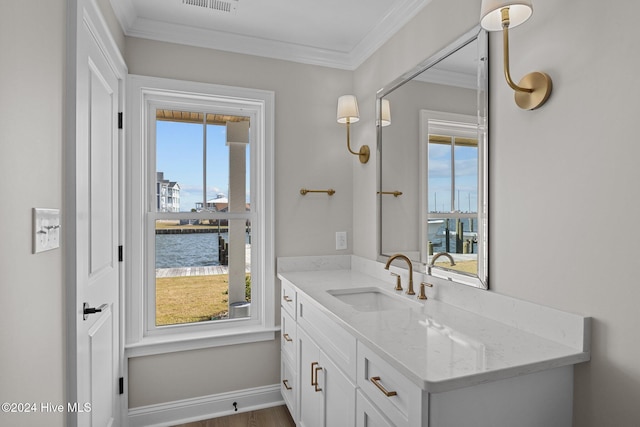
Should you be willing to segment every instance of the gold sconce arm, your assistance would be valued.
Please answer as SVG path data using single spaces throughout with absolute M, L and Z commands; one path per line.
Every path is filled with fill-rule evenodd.
M 346 122 L 347 136 L 347 146 L 348 150 L 351 154 L 358 155 L 361 163 L 367 163 L 370 157 L 370 148 L 366 145 L 361 146 L 359 151 L 357 152 L 351 149 L 350 144 L 350 122 L 348 118 Z
M 526 75 L 516 84 L 510 74 L 510 67 L 509 28 L 520 24 L 528 19 L 532 11 L 531 0 L 508 1 L 490 0 L 482 0 L 481 24 L 487 31 L 496 31 L 502 29 L 503 35 L 503 49 L 504 73 L 507 84 L 515 91 L 514 97 L 517 105 L 522 109 L 531 110 L 538 108 L 546 102 L 552 92 L 552 82 L 550 76 L 542 72 L 532 72 Z M 510 17 L 510 8 L 514 8 L 514 23 Z M 503 5 L 498 7 L 498 3 Z
M 507 83 L 515 92 L 514 96 L 516 104 L 522 109 L 531 110 L 538 108 L 544 104 L 550 96 L 552 88 L 552 82 L 550 76 L 545 73 L 539 72 L 532 72 L 526 75 L 520 80 L 519 84 L 515 84 L 511 78 L 509 66 L 509 27 L 510 23 L 509 14 L 509 7 L 501 8 L 503 35 L 504 63 L 504 72 Z

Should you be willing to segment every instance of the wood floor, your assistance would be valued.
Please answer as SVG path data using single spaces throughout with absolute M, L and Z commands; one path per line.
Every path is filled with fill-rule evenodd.
M 178 425 L 173 427 L 295 427 L 295 424 L 285 405 L 256 411 L 241 413 L 214 419 Z

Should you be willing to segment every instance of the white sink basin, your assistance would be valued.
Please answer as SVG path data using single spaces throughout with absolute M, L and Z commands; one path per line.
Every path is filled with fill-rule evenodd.
M 378 311 L 404 309 L 414 307 L 418 308 L 422 305 L 416 301 L 412 301 L 406 298 L 376 287 L 365 287 L 361 288 L 341 289 L 329 290 L 326 292 L 343 302 L 351 306 L 358 311 Z

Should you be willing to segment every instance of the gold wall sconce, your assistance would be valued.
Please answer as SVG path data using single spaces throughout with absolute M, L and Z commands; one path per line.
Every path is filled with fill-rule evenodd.
M 388 99 L 382 99 L 381 102 L 381 109 L 379 123 L 380 126 L 383 127 L 390 126 L 391 122 L 390 103 Z
M 350 146 L 350 124 L 359 121 L 359 114 L 357 100 L 354 95 L 343 95 L 338 98 L 337 117 L 337 123 L 346 124 L 347 134 L 347 146 L 348 150 L 351 154 L 358 155 L 361 163 L 367 163 L 370 156 L 370 148 L 366 145 L 361 146 L 358 152 L 353 151 Z
M 505 78 L 509 86 L 515 90 L 515 102 L 520 108 L 530 110 L 538 108 L 546 102 L 552 92 L 552 82 L 550 76 L 542 72 L 532 72 L 524 76 L 518 84 L 514 83 L 510 75 L 509 64 L 509 38 L 508 34 L 509 28 L 513 28 L 528 20 L 532 13 L 532 0 L 482 0 L 480 25 L 487 31 L 503 31 L 504 69 Z

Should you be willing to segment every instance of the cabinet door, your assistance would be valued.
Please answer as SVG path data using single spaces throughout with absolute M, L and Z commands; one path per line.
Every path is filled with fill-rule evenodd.
M 300 381 L 300 394 L 299 421 L 301 427 L 344 427 L 355 426 L 355 386 L 334 363 L 300 327 L 297 332 L 298 350 L 300 357 L 299 375 Z
M 323 369 L 318 372 L 318 380 L 324 399 L 324 415 L 323 413 L 324 426 L 328 427 L 345 426 L 355 426 L 355 387 L 351 382 L 335 364 L 321 350 L 320 355 L 320 367 Z
M 298 351 L 299 361 L 298 371 L 299 385 L 299 423 L 300 427 L 319 427 L 323 426 L 323 420 L 321 419 L 323 414 L 324 398 L 320 388 L 317 384 L 316 375 L 321 369 L 319 368 L 320 360 L 320 351 L 316 344 L 300 327 L 297 332 Z

